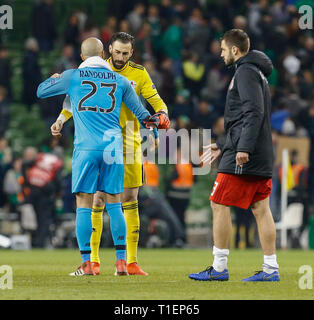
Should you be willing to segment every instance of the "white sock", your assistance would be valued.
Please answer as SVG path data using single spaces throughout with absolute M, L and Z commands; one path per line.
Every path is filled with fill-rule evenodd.
M 263 271 L 269 274 L 273 273 L 273 272 L 278 270 L 279 269 L 279 265 L 277 263 L 277 259 L 276 254 L 272 254 L 274 255 L 264 255 L 264 264 L 262 265 Z
M 214 256 L 213 267 L 216 271 L 221 272 L 225 269 L 227 269 L 227 259 L 229 254 L 229 250 L 227 249 L 220 249 L 214 246 L 213 247 L 213 254 Z

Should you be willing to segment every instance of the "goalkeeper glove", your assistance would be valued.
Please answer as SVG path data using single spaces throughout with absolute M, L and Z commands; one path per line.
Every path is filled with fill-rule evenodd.
M 170 121 L 168 116 L 166 112 L 162 111 L 159 111 L 150 117 L 150 121 L 155 121 L 157 118 L 159 121 L 158 129 L 168 129 L 170 126 Z M 149 122 L 148 123 L 149 125 Z M 146 125 L 147 127 L 147 124 Z
M 159 126 L 160 122 L 159 118 L 153 118 L 154 114 L 153 116 L 149 116 L 143 120 L 143 123 L 146 128 L 157 128 Z

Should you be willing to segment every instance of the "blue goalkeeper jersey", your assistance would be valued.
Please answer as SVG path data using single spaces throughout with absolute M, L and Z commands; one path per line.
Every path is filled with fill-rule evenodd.
M 112 71 L 105 68 L 97 68 L 87 67 L 85 68 L 68 70 L 62 73 L 61 77 L 57 78 L 49 78 L 40 84 L 37 90 L 37 97 L 44 98 L 64 94 L 68 94 L 73 108 L 73 117 L 75 130 L 74 145 L 77 150 L 93 150 L 110 151 L 114 150 L 119 152 L 123 152 L 122 130 L 120 124 L 120 112 L 122 100 L 131 111 L 132 111 L 142 125 L 144 119 L 150 116 L 149 112 L 143 107 L 135 91 L 128 80 L 124 77 Z

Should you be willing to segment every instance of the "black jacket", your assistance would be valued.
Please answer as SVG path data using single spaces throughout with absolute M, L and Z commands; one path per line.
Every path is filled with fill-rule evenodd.
M 222 157 L 219 165 L 218 172 L 235 174 L 241 174 L 256 175 L 266 177 L 272 177 L 273 161 L 272 139 L 270 119 L 271 109 L 271 98 L 268 83 L 265 77 L 271 74 L 273 67 L 271 60 L 263 53 L 259 51 L 253 50 L 235 62 L 235 66 L 236 70 L 228 89 L 224 116 L 226 137 L 217 140 L 217 145 L 222 151 Z M 249 162 L 243 165 L 242 170 L 236 167 L 236 162 L 235 160 L 237 152 L 245 152 L 249 153 Z

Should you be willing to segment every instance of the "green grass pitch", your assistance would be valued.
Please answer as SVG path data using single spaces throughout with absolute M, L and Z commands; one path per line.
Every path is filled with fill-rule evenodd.
M 92 277 L 72 277 L 68 276 L 80 263 L 80 258 L 78 250 L 40 250 L 22 251 L 0 250 L 0 265 L 10 265 L 13 269 L 13 289 L 0 290 L 0 300 L 12 299 L 25 300 L 40 300 L 44 299 L 55 300 L 81 300 L 101 299 L 108 300 L 210 300 L 218 299 L 222 300 L 245 299 L 254 300 L 285 300 L 314 299 L 314 289 L 303 290 L 299 288 L 299 280 L 302 275 L 297 272 L 302 265 L 310 265 L 314 270 L 314 251 L 290 250 L 277 252 L 278 260 L 280 267 L 281 283 L 242 283 L 241 279 L 250 275 L 261 268 L 263 253 L 259 250 L 231 250 L 228 263 L 230 278 L 229 282 L 199 282 L 188 279 L 188 273 L 200 271 L 210 264 L 212 260 L 211 250 L 199 249 L 141 249 L 139 253 L 140 265 L 149 273 L 149 277 L 137 276 L 117 277 L 113 275 L 115 270 L 114 266 L 115 258 L 113 249 L 102 249 L 100 253 L 101 263 L 101 275 Z

